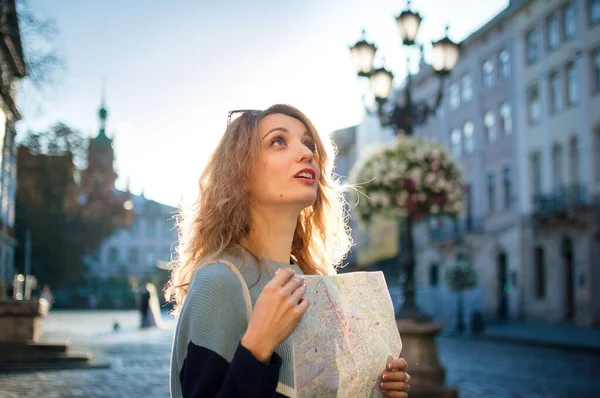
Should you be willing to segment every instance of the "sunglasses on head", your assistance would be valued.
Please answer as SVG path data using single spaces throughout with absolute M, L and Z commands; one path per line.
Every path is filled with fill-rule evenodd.
M 241 114 L 249 112 L 262 112 L 261 110 L 251 109 L 239 109 L 235 110 L 231 110 L 228 112 L 227 123 L 227 127 L 230 125 L 232 117 L 232 115 L 237 114 Z

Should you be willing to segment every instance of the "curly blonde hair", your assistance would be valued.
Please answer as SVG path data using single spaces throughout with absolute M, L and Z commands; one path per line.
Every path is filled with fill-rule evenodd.
M 310 120 L 299 110 L 289 105 L 276 104 L 263 111 L 246 111 L 230 123 L 201 176 L 199 182 L 199 196 L 187 213 L 180 209 L 177 219 L 179 235 L 177 254 L 173 261 L 172 275 L 165 292 L 166 299 L 175 301 L 173 313 L 177 314 L 184 301 L 195 271 L 204 264 L 212 263 L 225 251 L 237 252 L 249 232 L 250 212 L 248 193 L 245 189 L 249 171 L 261 149 L 258 126 L 260 120 L 269 114 L 282 114 L 295 118 L 304 124 L 316 145 L 315 160 L 322 171 L 319 178 L 316 202 L 300 212 L 293 239 L 291 255 L 305 274 L 320 275 L 334 274 L 352 245 L 350 230 L 346 222 L 347 210 L 343 187 L 333 176 L 333 163 L 327 153 L 328 149 Z

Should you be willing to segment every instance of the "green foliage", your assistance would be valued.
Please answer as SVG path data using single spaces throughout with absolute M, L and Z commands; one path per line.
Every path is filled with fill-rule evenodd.
M 25 255 L 25 243 L 27 231 L 31 233 L 31 270 L 41 283 L 48 283 L 55 287 L 72 285 L 81 281 L 85 275 L 83 257 L 96 249 L 106 237 L 128 221 L 128 213 L 123 206 L 124 198 L 109 197 L 84 193 L 75 180 L 81 170 L 73 163 L 85 164 L 86 141 L 79 132 L 59 122 L 48 131 L 39 133 L 30 133 L 25 137 L 19 150 L 18 165 L 15 230 L 17 239 L 20 243 L 17 249 L 15 262 L 18 268 L 22 269 Z M 80 200 L 84 196 L 92 197 L 84 201 Z
M 456 263 L 448 267 L 445 272 L 445 282 L 452 291 L 459 292 L 475 287 L 477 283 L 477 275 L 471 263 L 466 256 L 460 255 L 457 260 Z

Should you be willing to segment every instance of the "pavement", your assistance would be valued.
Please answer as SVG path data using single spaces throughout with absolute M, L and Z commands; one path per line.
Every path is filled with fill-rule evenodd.
M 44 339 L 54 341 L 68 339 L 72 344 L 73 350 L 91 353 L 96 360 L 109 362 L 110 367 L 106 369 L 82 370 L 69 370 L 0 374 L 0 398 L 4 398 L 139 397 L 169 397 L 169 367 L 171 344 L 175 323 L 166 317 L 164 327 L 142 330 L 138 329 L 139 317 L 135 311 L 55 311 L 44 320 Z M 468 335 L 454 336 L 444 333 L 436 339 L 440 360 L 446 371 L 446 384 L 458 388 L 460 398 L 525 397 L 529 398 L 600 397 L 600 379 L 598 375 L 600 356 L 579 350 L 558 350 L 553 347 L 493 340 L 494 331 L 499 331 L 510 337 L 510 331 L 519 336 L 562 336 L 564 343 L 570 333 L 579 342 L 591 337 L 578 337 L 573 330 L 548 326 L 543 326 L 556 332 L 543 332 L 534 325 L 504 325 L 489 325 L 485 337 L 477 337 Z M 113 331 L 114 322 L 119 323 L 119 331 Z
M 584 327 L 570 324 L 555 324 L 553 325 L 545 324 L 506 322 L 501 323 L 494 323 L 487 325 L 482 333 L 476 334 L 469 333 L 461 335 L 454 331 L 450 330 L 443 333 L 445 337 L 466 338 L 526 345 L 576 351 L 592 354 L 600 354 L 600 329 Z

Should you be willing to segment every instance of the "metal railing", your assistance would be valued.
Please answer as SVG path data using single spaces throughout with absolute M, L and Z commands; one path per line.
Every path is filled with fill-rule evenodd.
M 580 184 L 569 185 L 556 188 L 549 194 L 542 194 L 534 195 L 533 200 L 533 212 L 535 216 L 550 216 L 562 213 L 576 208 L 582 206 L 589 205 L 590 202 L 587 196 L 587 187 Z
M 438 223 L 437 225 L 429 224 L 429 239 L 431 243 L 436 244 L 454 241 L 463 238 L 467 235 L 484 234 L 484 222 L 483 218 L 467 217 L 469 218 L 462 218 L 455 221 L 444 222 L 443 224 Z

